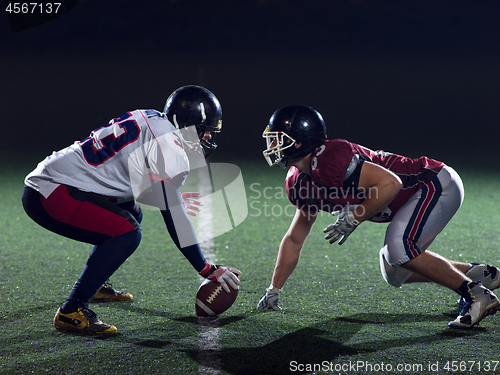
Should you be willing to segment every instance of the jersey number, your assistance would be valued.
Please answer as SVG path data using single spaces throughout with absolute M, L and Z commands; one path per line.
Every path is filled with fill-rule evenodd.
M 107 125 L 93 131 L 90 136 L 78 143 L 82 148 L 87 163 L 96 166 L 101 164 L 112 157 L 124 147 L 138 138 L 140 129 L 135 120 L 126 120 L 133 115 L 128 113 L 118 118 L 114 119 Z

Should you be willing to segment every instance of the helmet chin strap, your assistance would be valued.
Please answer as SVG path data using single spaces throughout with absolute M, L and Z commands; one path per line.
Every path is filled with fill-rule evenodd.
M 197 127 L 198 133 L 198 137 L 204 153 L 206 157 L 218 147 L 216 143 L 214 141 L 210 141 L 210 137 L 209 140 L 205 140 L 204 137 L 207 131 L 210 132 L 211 137 L 214 137 L 213 133 L 209 130 L 208 130 L 206 126 L 204 126 L 200 128 Z
M 200 139 L 200 143 L 202 147 L 203 152 L 205 157 L 207 157 L 217 148 L 217 144 L 210 142 L 205 141 L 204 139 Z
M 276 163 L 280 168 L 285 169 L 289 166 L 293 166 L 292 165 L 297 167 L 296 163 L 307 157 L 307 155 L 303 157 L 295 159 L 293 159 L 289 157 L 283 155 L 283 157 L 277 162 Z M 302 143 L 297 141 L 294 145 L 295 148 L 300 148 L 302 145 Z M 303 166 L 302 169 L 300 167 L 299 169 L 303 170 Z M 308 169 L 307 167 L 307 172 L 305 173 L 308 173 Z
M 287 168 L 287 164 L 288 160 L 287 157 L 283 156 L 279 161 L 276 161 L 276 165 L 282 169 L 286 169 Z
M 288 161 L 293 160 L 299 160 L 302 158 L 294 159 L 293 157 L 289 156 L 283 156 L 283 158 L 285 162 L 285 168 L 288 163 Z M 302 145 L 302 142 L 298 142 L 294 141 L 294 143 L 292 147 L 295 147 L 295 149 L 299 149 Z
M 209 142 L 203 139 L 204 134 L 205 130 L 203 130 L 199 133 L 198 133 L 199 145 L 203 147 L 199 147 L 202 151 L 205 157 L 206 157 L 214 151 L 218 146 L 213 142 Z M 180 130 L 180 126 L 177 121 L 177 115 L 173 113 L 172 119 L 176 128 Z M 189 147 L 193 150 L 197 148 L 195 144 L 194 145 L 192 141 L 186 141 L 188 140 L 184 139 L 185 143 L 189 145 Z M 203 103 L 201 103 L 202 110 L 204 118 L 206 118 L 204 111 Z
M 309 175 L 310 173 L 310 166 L 311 160 L 313 156 L 313 152 L 311 152 L 306 155 L 302 157 L 295 159 L 288 159 L 288 162 L 289 160 L 291 166 L 295 166 L 297 168 L 301 171 Z

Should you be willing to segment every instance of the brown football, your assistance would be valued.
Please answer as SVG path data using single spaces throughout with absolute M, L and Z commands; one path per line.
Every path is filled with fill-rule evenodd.
M 213 281 L 206 279 L 200 286 L 197 293 L 195 305 L 196 315 L 200 317 L 209 316 L 214 316 L 222 313 L 231 307 L 238 295 L 239 289 L 235 290 L 229 287 L 231 293 L 227 293 L 223 288 L 219 282 Z

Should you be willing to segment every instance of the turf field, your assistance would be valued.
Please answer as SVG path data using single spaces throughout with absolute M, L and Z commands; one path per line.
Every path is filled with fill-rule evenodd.
M 267 167 L 263 159 L 254 163 L 240 162 L 247 195 L 248 216 L 242 224 L 214 240 L 214 254 L 219 263 L 237 267 L 243 272 L 240 294 L 232 308 L 215 320 L 198 320 L 194 313 L 194 297 L 201 280 L 172 243 L 158 212 L 146 211 L 143 223 L 143 243 L 111 279 L 113 286 L 133 293 L 134 301 L 90 305 L 101 319 L 118 327 L 119 335 L 103 337 L 60 333 L 54 330 L 52 320 L 83 268 L 90 246 L 59 237 L 39 227 L 26 216 L 20 204 L 24 176 L 32 167 L 0 171 L 0 361 L 0 374 L 306 374 L 500 374 L 500 316 L 487 317 L 478 328 L 466 331 L 449 330 L 446 323 L 455 318 L 457 294 L 433 285 L 411 285 L 396 289 L 385 284 L 379 272 L 378 252 L 383 240 L 385 224 L 364 223 L 343 246 L 327 244 L 320 231 L 332 220 L 326 215 L 320 217 L 306 243 L 299 266 L 285 287 L 282 297 L 283 312 L 257 312 L 254 307 L 270 282 L 279 243 L 290 222 L 293 212 L 283 192 L 284 171 Z M 498 211 L 500 176 L 457 168 L 464 181 L 466 198 L 461 210 L 432 246 L 434 250 L 451 259 L 500 264 L 500 215 Z

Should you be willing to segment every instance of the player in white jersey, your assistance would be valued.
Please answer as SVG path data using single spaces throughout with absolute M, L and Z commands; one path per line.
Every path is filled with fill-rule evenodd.
M 240 272 L 234 268 L 211 265 L 206 260 L 198 244 L 188 213 L 195 215 L 199 202 L 190 199 L 197 194 L 179 192 L 192 168 L 200 165 L 206 156 L 217 147 L 213 138 L 222 128 L 222 112 L 219 101 L 209 90 L 198 86 L 184 86 L 173 92 L 167 100 L 164 113 L 154 110 L 135 110 L 112 120 L 106 126 L 96 129 L 85 139 L 48 156 L 26 178 L 22 201 L 26 213 L 37 223 L 50 231 L 69 238 L 95 245 L 85 267 L 67 299 L 54 318 L 55 328 L 60 331 L 73 331 L 89 333 L 117 333 L 116 327 L 102 322 L 88 307 L 91 299 L 116 300 L 132 299 L 131 294 L 119 292 L 105 285 L 106 281 L 137 248 L 141 240 L 142 211 L 138 203 L 143 202 L 159 208 L 171 237 L 179 249 L 201 276 L 220 282 L 226 291 L 238 288 Z

